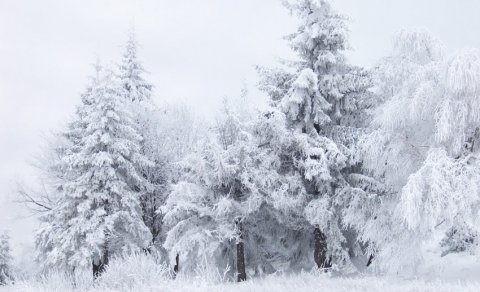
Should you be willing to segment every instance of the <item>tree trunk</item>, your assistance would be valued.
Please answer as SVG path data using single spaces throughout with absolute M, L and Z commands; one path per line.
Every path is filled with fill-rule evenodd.
M 104 247 L 104 252 L 101 258 L 102 259 L 99 259 L 98 263 L 92 262 L 92 267 L 93 275 L 94 279 L 97 279 L 105 270 L 109 260 L 108 247 Z
M 327 248 L 326 237 L 322 231 L 321 231 L 318 227 L 314 229 L 314 260 L 318 268 L 330 268 L 331 266 L 331 258 L 327 258 Z
M 368 261 L 366 265 L 366 267 L 369 267 L 371 264 L 374 258 L 373 253 L 371 256 L 370 254 Z
M 175 278 L 179 270 L 179 254 L 177 253 L 175 260 L 175 264 L 173 269 L 174 273 L 174 276 Z
M 236 222 L 238 233 L 239 231 L 239 238 L 236 244 L 237 252 L 237 282 L 239 282 L 246 281 L 247 277 L 246 275 L 245 264 L 244 244 L 243 239 L 243 228 L 242 223 L 239 219 Z

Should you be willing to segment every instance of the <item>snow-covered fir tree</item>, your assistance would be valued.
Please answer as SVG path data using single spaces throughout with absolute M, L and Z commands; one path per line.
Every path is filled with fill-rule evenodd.
M 350 257 L 363 253 L 355 239 L 355 235 L 344 218 L 349 217 L 350 204 L 358 201 L 359 196 L 365 197 L 372 189 L 372 180 L 361 174 L 356 153 L 356 140 L 360 132 L 359 128 L 366 124 L 368 117 L 365 110 L 371 106 L 371 98 L 367 91 L 370 85 L 368 73 L 363 69 L 347 64 L 344 52 L 348 48 L 346 18 L 336 12 L 328 1 L 318 0 L 287 1 L 287 7 L 301 20 L 297 31 L 287 37 L 293 50 L 298 54 L 298 60 L 286 62 L 283 69 L 259 69 L 263 79 L 259 87 L 270 95 L 272 105 L 286 115 L 287 125 L 300 144 L 297 149 L 299 156 L 294 158 L 291 165 L 282 170 L 283 174 L 290 172 L 299 175 L 302 186 L 293 191 L 301 194 L 303 207 L 297 215 L 303 217 L 312 228 L 314 245 L 314 259 L 317 267 L 330 267 L 333 263 L 336 267 L 348 269 L 353 268 Z M 289 153 L 283 153 L 282 156 L 289 156 Z
M 3 231 L 0 235 L 0 286 L 5 285 L 12 283 L 14 279 L 13 272 L 12 260 L 13 260 L 11 253 L 10 242 L 10 238 L 8 234 Z
M 72 140 L 72 145 L 64 151 L 62 159 L 68 173 L 68 178 L 61 187 L 62 195 L 52 209 L 43 216 L 44 223 L 37 236 L 36 242 L 39 249 L 39 258 L 46 266 L 65 267 L 70 271 L 79 268 L 92 267 L 94 276 L 102 272 L 111 256 L 140 250 L 147 247 L 152 235 L 141 219 L 140 193 L 150 188 L 150 184 L 139 173 L 137 166 L 148 166 L 153 164 L 140 153 L 141 138 L 123 97 L 123 88 L 110 70 L 97 70 L 97 75 L 82 99 L 82 103 L 78 108 L 76 117 L 65 132 L 65 136 Z
M 479 205 L 480 201 L 478 151 L 479 127 L 478 121 L 480 69 L 480 53 L 472 50 L 461 52 L 448 59 L 443 57 L 442 45 L 424 30 L 401 31 L 396 41 L 394 54 L 381 62 L 376 76 L 377 91 L 385 102 L 379 106 L 372 123 L 372 132 L 366 135 L 363 144 L 365 165 L 389 188 L 389 195 L 377 201 L 370 220 L 360 228 L 363 236 L 376 244 L 379 267 L 394 272 L 414 272 L 425 256 L 426 246 L 430 246 L 430 253 L 441 250 L 438 254 L 471 250 L 471 246 L 476 244 Z M 385 86 L 390 80 L 396 86 Z

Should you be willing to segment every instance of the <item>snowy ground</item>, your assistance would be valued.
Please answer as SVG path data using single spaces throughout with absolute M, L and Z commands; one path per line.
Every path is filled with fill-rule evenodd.
M 257 292 L 262 291 L 266 291 L 270 292 L 277 291 L 301 292 L 315 291 L 344 292 L 357 291 L 374 292 L 378 291 L 419 292 L 444 292 L 480 291 L 480 282 L 469 281 L 465 282 L 447 282 L 438 280 L 434 281 L 410 280 L 402 280 L 396 279 L 367 277 L 359 278 L 333 278 L 326 276 L 318 276 L 307 274 L 288 277 L 273 276 L 262 279 L 256 279 L 241 283 L 233 283 L 211 284 L 201 281 L 192 281 L 172 280 L 164 281 L 160 280 L 156 285 L 149 284 L 143 285 L 138 283 L 132 287 L 126 283 L 124 288 L 110 289 L 106 287 L 74 288 L 65 286 L 65 284 L 57 281 L 51 281 L 46 284 L 36 283 L 36 284 L 24 282 L 19 283 L 12 287 L 6 287 L 0 288 L 1 292 L 7 291 L 18 292 L 43 292 L 50 291 L 54 292 L 83 291 L 94 291 L 98 292 L 123 291 L 196 292 L 222 292 L 235 291 L 242 292 L 253 291 Z
M 272 275 L 261 278 L 251 278 L 245 283 L 235 283 L 222 280 L 224 277 L 217 272 L 210 273 L 204 269 L 197 271 L 199 276 L 186 279 L 182 274 L 175 280 L 171 279 L 170 269 L 145 254 L 133 255 L 123 259 L 114 259 L 110 264 L 100 280 L 93 287 L 90 271 L 86 271 L 77 275 L 76 284 L 72 286 L 70 278 L 61 273 L 53 273 L 39 278 L 24 275 L 25 280 L 18 280 L 14 286 L 0 287 L 0 292 L 112 292 L 116 291 L 155 292 L 223 292 L 236 291 L 240 292 L 255 291 L 281 292 L 285 291 L 294 292 L 324 291 L 329 292 L 430 292 L 447 292 L 480 291 L 480 263 L 477 258 L 464 254 L 453 254 L 443 257 L 433 257 L 428 260 L 429 264 L 417 270 L 417 278 L 374 276 L 338 277 L 326 274 L 304 273 L 288 276 Z

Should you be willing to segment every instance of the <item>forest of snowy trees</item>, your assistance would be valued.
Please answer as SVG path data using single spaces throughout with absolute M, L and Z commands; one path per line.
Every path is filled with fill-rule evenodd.
M 64 129 L 53 135 L 39 161 L 41 176 L 46 178 L 45 190 L 19 190 L 20 200 L 28 205 L 41 222 L 35 236 L 36 256 L 40 274 L 55 270 L 74 276 L 87 270 L 94 279 L 101 278 L 113 261 L 134 256 L 147 257 L 164 267 L 171 278 L 211 273 L 239 282 L 274 273 L 297 273 L 304 271 L 350 275 L 362 272 L 377 274 L 412 275 L 431 259 L 432 249 L 439 258 L 456 252 L 478 257 L 480 206 L 480 50 L 466 50 L 447 56 L 441 42 L 424 29 L 402 30 L 395 38 L 392 52 L 371 68 L 362 68 L 348 63 L 348 20 L 325 0 L 286 1 L 286 7 L 298 21 L 298 26 L 284 37 L 297 57 L 279 62 L 275 68 L 257 66 L 260 81 L 257 87 L 269 97 L 268 106 L 257 109 L 249 105 L 249 93 L 243 89 L 238 97 L 225 99 L 221 111 L 213 121 L 206 121 L 184 106 L 158 106 L 153 101 L 156 91 L 142 62 L 135 33 L 130 33 L 118 64 L 106 65 L 97 61 L 73 116 Z M 16 279 L 9 252 L 8 235 L 0 236 L 0 283 L 7 284 Z

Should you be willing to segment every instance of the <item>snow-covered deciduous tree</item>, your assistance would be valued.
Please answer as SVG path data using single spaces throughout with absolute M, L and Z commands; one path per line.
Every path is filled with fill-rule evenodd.
M 14 279 L 13 273 L 12 258 L 10 244 L 10 238 L 8 234 L 3 232 L 0 236 L 0 286 L 10 284 Z
M 78 107 L 76 119 L 70 124 L 64 135 L 72 140 L 72 145 L 64 151 L 62 160 L 68 173 L 68 180 L 64 181 L 61 187 L 62 195 L 50 211 L 42 217 L 44 223 L 37 236 L 37 244 L 40 258 L 47 266 L 65 266 L 68 270 L 91 266 L 95 277 L 102 272 L 110 256 L 127 252 L 133 252 L 146 247 L 151 239 L 150 233 L 141 218 L 140 193 L 150 188 L 150 184 L 139 173 L 138 166 L 147 166 L 153 164 L 140 151 L 142 137 L 138 133 L 136 126 L 122 96 L 123 88 L 110 70 L 100 70 L 91 86 L 82 98 L 82 104 Z
M 152 190 L 143 193 L 141 199 L 144 220 L 146 224 L 152 232 L 152 245 L 158 251 L 164 252 L 163 245 L 167 231 L 163 225 L 163 219 L 164 213 L 160 208 L 165 202 L 171 191 L 171 185 L 179 182 L 183 176 L 183 169 L 179 163 L 188 155 L 197 150 L 199 141 L 207 136 L 207 131 L 204 126 L 204 122 L 198 118 L 184 105 L 166 105 L 147 111 L 148 125 L 143 132 L 144 140 L 142 146 L 143 153 L 153 161 L 154 165 L 146 168 L 142 168 L 142 172 L 153 186 Z
M 239 119 L 231 112 L 227 110 L 222 121 L 217 124 L 216 130 L 209 139 L 203 142 L 203 146 L 193 153 L 187 156 L 181 163 L 184 173 L 181 181 L 174 185 L 165 205 L 161 208 L 165 215 L 165 223 L 170 227 L 165 244 L 170 253 L 171 261 L 179 254 L 184 264 L 181 268 L 187 271 L 194 269 L 200 265 L 213 265 L 214 269 L 224 269 L 232 265 L 233 261 L 232 250 L 235 243 L 237 280 L 242 281 L 246 280 L 245 254 L 244 244 L 247 221 L 250 215 L 258 210 L 260 206 L 260 194 L 254 182 L 255 163 L 252 152 L 254 148 L 251 136 L 243 127 Z
M 365 110 L 371 106 L 371 96 L 367 93 L 371 82 L 367 71 L 348 64 L 343 52 L 348 48 L 346 18 L 336 12 L 328 1 L 318 0 L 299 0 L 286 3 L 291 12 L 299 17 L 300 24 L 296 32 L 287 37 L 293 50 L 298 54 L 298 60 L 286 63 L 287 67 L 280 69 L 259 69 L 263 79 L 259 87 L 270 95 L 272 105 L 285 114 L 287 126 L 294 137 L 297 156 L 282 152 L 283 157 L 293 156 L 293 161 L 281 172 L 296 175 L 302 186 L 288 192 L 299 192 L 304 196 L 301 211 L 297 215 L 306 219 L 307 224 L 313 227 L 314 261 L 319 268 L 330 267 L 333 262 L 338 268 L 353 268 L 350 258 L 361 251 L 349 227 L 349 223 L 344 221 L 345 213 L 352 209 L 347 206 L 358 196 L 366 196 L 369 191 L 368 177 L 361 175 L 355 148 L 357 136 L 362 132 L 357 128 L 364 126 L 368 120 Z M 294 150 L 287 147 L 287 151 Z
M 444 59 L 440 43 L 423 30 L 402 31 L 396 41 L 394 54 L 381 62 L 377 74 L 377 92 L 385 102 L 379 106 L 372 123 L 372 131 L 363 138 L 364 164 L 387 186 L 389 195 L 371 199 L 376 202 L 369 221 L 361 227 L 363 237 L 375 243 L 380 267 L 393 271 L 415 269 L 425 256 L 425 247 L 427 243 L 439 245 L 438 237 L 446 233 L 441 243 L 446 252 L 468 250 L 466 243 L 474 244 L 478 228 L 478 215 L 480 199 L 478 153 L 480 91 L 478 85 L 480 81 L 480 52 L 470 50 L 459 53 L 449 59 Z M 396 86 L 387 86 L 391 82 Z

